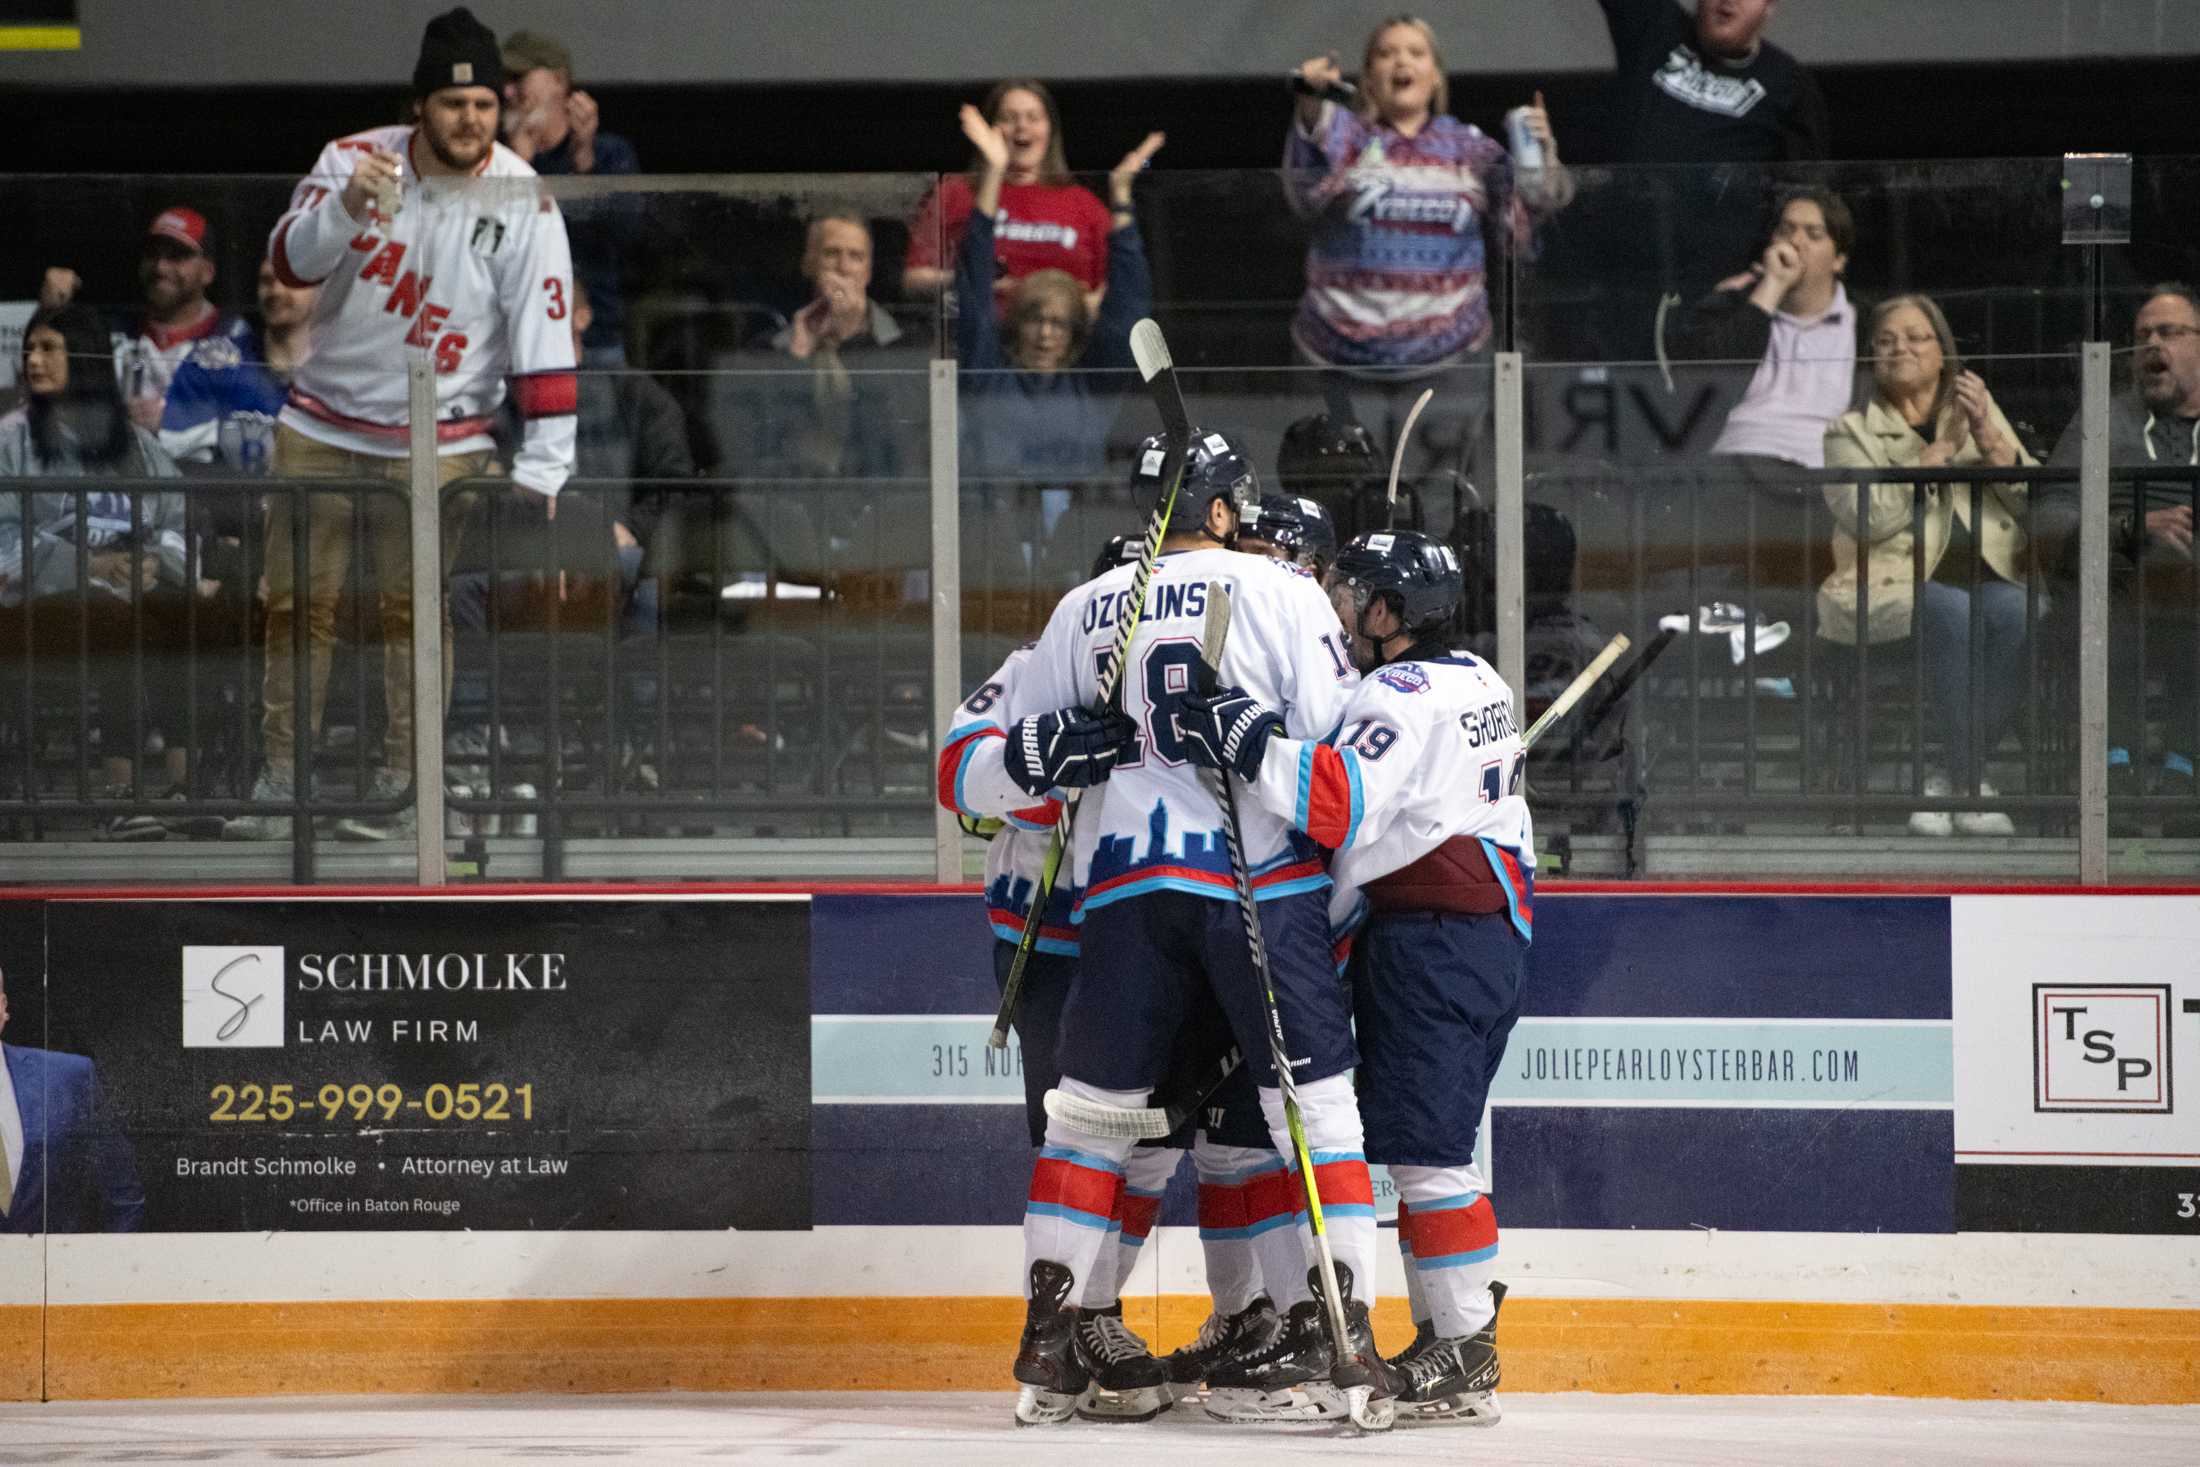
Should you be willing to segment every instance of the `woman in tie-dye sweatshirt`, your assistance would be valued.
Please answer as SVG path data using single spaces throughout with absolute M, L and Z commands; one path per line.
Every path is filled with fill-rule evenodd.
M 1541 167 L 1519 171 L 1501 143 L 1447 114 L 1448 90 L 1433 35 L 1425 22 L 1405 17 L 1382 24 L 1369 39 L 1357 98 L 1350 109 L 1316 95 L 1303 95 L 1286 144 L 1284 175 L 1293 205 L 1312 222 L 1306 289 L 1293 329 L 1304 355 L 1322 365 L 1346 368 L 1436 367 L 1487 349 L 1493 334 L 1486 273 L 1507 249 L 1525 249 L 1533 216 L 1562 208 L 1574 192 L 1540 107 L 1527 112 L 1546 154 Z M 1316 88 L 1336 80 L 1334 64 L 1322 57 L 1303 66 L 1301 75 Z

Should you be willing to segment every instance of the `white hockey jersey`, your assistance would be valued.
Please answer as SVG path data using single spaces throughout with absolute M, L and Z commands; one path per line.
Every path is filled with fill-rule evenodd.
M 382 457 L 405 457 L 409 416 L 408 357 L 415 348 L 430 351 L 435 366 L 439 453 L 455 454 L 489 449 L 491 418 L 510 390 L 524 424 L 524 440 L 511 470 L 515 481 L 545 495 L 555 495 L 573 469 L 578 390 L 571 327 L 572 268 L 565 223 L 531 167 L 498 143 L 473 178 L 420 177 L 412 162 L 413 127 L 392 125 L 337 139 L 327 146 L 270 235 L 270 263 L 286 284 L 321 287 L 311 322 L 313 353 L 298 370 L 279 420 L 307 437 L 347 450 Z M 360 159 L 378 148 L 403 156 L 401 205 L 394 220 L 355 221 L 343 208 L 342 191 Z
M 1504 888 L 1505 907 L 1525 937 L 1532 928 L 1533 823 L 1521 789 L 1525 758 L 1511 692 L 1489 664 L 1462 652 L 1445 657 L 1390 663 L 1359 682 L 1332 739 L 1271 738 L 1254 788 L 1256 801 L 1332 851 L 1332 927 L 1349 931 L 1363 916 L 1362 890 L 1368 883 L 1403 870 L 1457 836 L 1480 840 L 1491 872 Z
M 1224 582 L 1233 592 L 1232 622 L 1219 673 L 1222 684 L 1242 686 L 1281 715 L 1294 738 L 1316 738 L 1335 729 L 1355 681 L 1342 628 L 1311 574 L 1296 565 L 1218 548 L 1168 553 L 1158 560 L 1129 654 L 1121 707 L 1140 727 L 1140 748 L 1084 799 L 1075 822 L 1075 874 L 1081 911 L 1154 890 L 1178 890 L 1225 901 L 1236 899 L 1221 811 L 1200 769 L 1186 758 L 1174 712 L 1181 699 L 1195 690 L 1210 580 Z M 1012 700 L 1008 720 L 1093 700 L 1122 615 L 1129 615 L 1134 566 L 1121 566 L 1071 592 L 1054 611 Z M 1254 802 L 1241 802 L 1242 835 L 1256 896 L 1267 899 L 1328 886 L 1322 854 L 1303 834 Z
M 1004 822 L 988 846 L 984 876 L 989 922 L 997 938 L 1019 942 L 1049 844 L 1063 808 L 1059 799 L 1036 800 L 1008 777 L 1002 758 L 1007 724 L 1006 709 L 1031 660 L 1033 643 L 1017 649 L 957 710 L 939 760 L 938 795 L 941 805 L 965 816 Z M 1076 892 L 1065 859 L 1035 941 L 1038 951 L 1069 957 L 1077 954 L 1077 935 L 1071 921 Z

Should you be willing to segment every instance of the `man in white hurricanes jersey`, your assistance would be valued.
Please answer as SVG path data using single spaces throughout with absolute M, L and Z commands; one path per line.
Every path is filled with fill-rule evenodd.
M 1271 1144 L 1291 1155 L 1261 1000 L 1236 901 L 1221 809 L 1188 758 L 1175 714 L 1197 684 L 1210 581 L 1230 586 L 1235 609 L 1222 669 L 1225 680 L 1259 688 L 1295 735 L 1314 738 L 1334 727 L 1354 679 L 1334 612 L 1302 568 L 1224 549 L 1259 488 L 1240 447 L 1220 433 L 1195 435 L 1120 684 L 1121 706 L 1138 727 L 1137 743 L 1079 809 L 1072 860 L 1082 949 L 1085 954 L 1063 1010 L 1059 1050 L 1065 1091 L 1108 1106 L 1143 1106 L 1162 1077 L 1178 1036 L 1203 1002 L 1217 1003 L 1255 1081 Z M 1243 848 L 1259 903 L 1272 980 L 1359 1356 L 1371 1355 L 1372 1197 L 1348 1072 L 1355 1061 L 1346 1002 L 1334 974 L 1326 914 L 1329 883 L 1318 849 L 1270 812 L 1244 809 Z M 1030 1310 L 1015 1366 L 1021 1421 L 1060 1420 L 1084 1379 L 1068 1347 L 1067 1302 L 1090 1276 L 1105 1246 L 1108 1203 L 1120 1188 L 1130 1143 L 1084 1133 L 1054 1119 L 1035 1167 L 1025 1221 Z M 1286 1314 L 1272 1341 L 1209 1372 L 1210 1408 L 1308 1416 L 1337 1411 L 1342 1399 L 1326 1385 L 1335 1362 L 1310 1285 L 1296 1272 L 1266 1279 Z M 1134 568 L 1121 567 L 1069 593 L 1052 614 L 1007 716 L 1040 715 L 1091 695 L 1122 618 L 1132 615 Z M 1143 444 L 1133 485 L 1156 493 L 1167 458 L 1158 439 Z M 1301 1268 L 1311 1261 L 1310 1240 L 1301 1234 Z
M 285 284 L 320 287 L 311 325 L 314 353 L 299 369 L 279 418 L 274 465 L 279 476 L 340 476 L 408 483 L 409 360 L 425 351 L 435 366 L 439 484 L 484 472 L 491 458 L 491 418 L 509 391 L 526 427 L 511 473 L 519 487 L 553 500 L 573 468 L 577 388 L 571 328 L 571 262 L 563 219 L 527 164 L 495 141 L 503 78 L 495 36 L 461 6 L 429 22 L 414 75 L 416 121 L 342 137 L 328 144 L 270 235 L 270 261 Z M 299 613 L 292 542 L 294 527 L 308 537 L 304 615 L 309 642 L 308 747 L 319 726 L 335 632 L 336 607 L 353 553 L 350 499 L 315 495 L 296 528 L 286 499 L 274 502 L 265 539 L 268 597 L 263 725 L 266 765 L 253 798 L 290 800 L 299 750 L 293 649 Z M 413 732 L 409 517 L 403 499 L 376 494 L 363 498 L 364 529 L 373 546 L 388 725 L 374 798 L 394 798 L 408 788 Z M 441 572 L 448 576 L 467 504 L 456 495 L 441 509 Z M 408 809 L 396 821 L 346 820 L 338 833 L 375 838 L 410 829 Z M 290 819 L 280 815 L 231 823 L 240 837 L 287 837 Z M 444 675 L 447 699 L 451 665 L 446 616 Z
M 1532 822 L 1520 789 L 1525 758 L 1510 691 L 1485 662 L 1453 649 L 1447 634 L 1464 582 L 1452 548 L 1425 535 L 1402 531 L 1359 536 L 1331 565 L 1330 586 L 1364 677 L 1331 738 L 1295 738 L 1258 696 L 1238 687 L 1187 701 L 1180 718 L 1193 759 L 1248 781 L 1255 801 L 1334 851 L 1332 916 L 1355 934 L 1349 968 L 1361 1054 L 1360 1095 L 1369 1159 L 1388 1166 L 1400 1192 L 1399 1231 L 1417 1330 L 1414 1346 L 1392 1361 L 1402 1403 L 1427 1415 L 1482 1422 L 1496 1419 L 1495 1321 L 1504 1286 L 1491 1284 L 1498 1236 L 1487 1187 L 1472 1158 L 1489 1087 L 1516 1019 L 1532 921 Z

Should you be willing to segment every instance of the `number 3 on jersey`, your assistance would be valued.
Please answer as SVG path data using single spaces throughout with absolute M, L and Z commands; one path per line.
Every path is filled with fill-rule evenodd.
M 1138 753 L 1119 760 L 1117 770 L 1142 767 L 1149 746 L 1164 766 L 1181 766 L 1187 761 L 1178 716 L 1183 700 L 1194 692 L 1201 650 L 1195 639 L 1181 638 L 1156 641 L 1144 653 L 1136 689 L 1119 688 L 1124 710 L 1141 728 Z M 1096 654 L 1100 677 L 1104 680 L 1112 654 L 1104 649 Z

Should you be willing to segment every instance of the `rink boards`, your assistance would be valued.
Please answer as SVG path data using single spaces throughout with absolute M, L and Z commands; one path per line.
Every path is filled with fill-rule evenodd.
M 994 992 L 982 905 L 970 891 L 872 888 L 787 892 L 498 892 L 454 898 L 28 899 L 0 904 L 9 1041 L 92 1059 L 144 1186 L 139 1231 L 0 1236 L 0 1396 L 17 1398 L 404 1390 L 986 1388 L 998 1383 L 1017 1321 L 1018 1223 L 1029 1165 L 1016 1056 L 984 1049 Z M 2150 1401 L 2200 1401 L 2200 929 L 2193 895 L 1625 889 L 1543 891 L 1524 1011 L 1494 1091 L 1483 1157 L 1504 1232 L 1506 1378 L 1521 1390 L 1828 1392 Z M 1133 1279 L 1131 1309 L 1164 1349 L 1190 1336 L 1204 1311 L 1189 1183 L 1180 1177 Z M 1401 1287 L 1386 1234 L 1386 1294 Z

